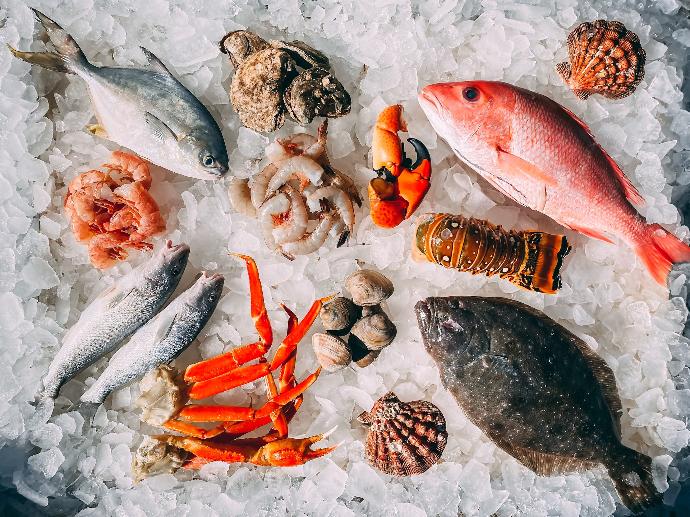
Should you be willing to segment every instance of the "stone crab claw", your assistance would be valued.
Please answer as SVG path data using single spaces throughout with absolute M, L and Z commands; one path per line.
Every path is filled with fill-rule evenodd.
M 384 109 L 379 115 L 374 130 L 372 143 L 373 157 L 373 168 L 378 176 L 371 180 L 368 189 L 372 221 L 380 227 L 389 228 L 395 227 L 414 213 L 426 194 L 430 186 L 431 170 L 430 155 L 425 145 L 417 139 L 409 138 L 408 142 L 414 147 L 417 155 L 414 162 L 405 156 L 404 147 L 398 136 L 398 131 L 408 131 L 402 115 L 403 109 L 401 105 L 392 105 Z

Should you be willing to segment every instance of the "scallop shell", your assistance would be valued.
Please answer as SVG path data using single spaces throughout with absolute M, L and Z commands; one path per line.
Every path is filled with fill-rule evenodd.
M 317 333 L 312 336 L 312 344 L 317 359 L 322 368 L 329 372 L 334 372 L 344 368 L 349 365 L 352 359 L 351 353 L 348 344 L 338 337 L 330 334 Z
M 382 274 L 372 270 L 363 269 L 354 272 L 345 279 L 345 286 L 351 294 L 355 304 L 362 306 L 378 305 L 392 295 L 394 288 L 392 282 Z
M 422 473 L 438 462 L 446 445 L 447 435 L 445 418 L 437 406 L 427 401 L 415 401 L 407 403 L 400 401 L 393 392 L 388 392 L 376 402 L 370 412 L 363 412 L 357 419 L 362 423 L 370 426 L 366 440 L 365 451 L 369 463 L 384 473 L 396 476 L 408 476 Z
M 340 335 L 346 334 L 360 317 L 362 310 L 349 299 L 344 297 L 337 297 L 323 305 L 319 313 L 321 321 L 325 329 L 335 334 Z
M 360 319 L 351 329 L 351 334 L 361 340 L 369 350 L 379 350 L 389 345 L 393 340 L 397 333 L 397 329 L 385 313 L 381 312 Z
M 628 30 L 621 22 L 615 21 L 598 20 L 593 22 L 582 23 L 570 33 L 567 40 L 568 46 L 569 62 L 559 63 L 555 68 L 568 85 L 580 99 L 586 99 L 589 95 L 597 93 L 609 98 L 617 99 L 622 98 L 632 93 L 643 78 L 646 54 L 636 34 Z

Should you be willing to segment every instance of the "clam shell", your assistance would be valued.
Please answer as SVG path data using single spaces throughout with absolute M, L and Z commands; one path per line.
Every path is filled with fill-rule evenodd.
M 351 334 L 348 336 L 348 343 L 352 356 L 352 361 L 361 368 L 363 368 L 369 365 L 377 358 L 381 351 L 379 350 L 369 350 L 363 342 L 357 337 Z
M 407 403 L 400 401 L 393 392 L 388 392 L 376 402 L 370 412 L 364 412 L 357 418 L 360 422 L 370 426 L 365 443 L 365 453 L 370 464 L 384 473 L 396 476 L 408 476 L 422 473 L 438 462 L 447 442 L 447 435 L 445 418 L 437 406 L 427 401 L 415 401 Z
M 345 279 L 345 287 L 351 293 L 354 303 L 361 306 L 365 306 L 378 305 L 392 295 L 394 288 L 392 282 L 381 273 L 371 270 L 363 269 L 354 272 Z
M 338 337 L 330 334 L 317 333 L 312 336 L 312 344 L 317 360 L 323 369 L 328 372 L 334 372 L 342 369 L 349 365 L 352 359 L 351 353 L 348 344 Z
M 325 304 L 324 304 L 319 313 L 321 321 L 325 329 L 339 335 L 346 334 L 359 318 L 361 315 L 362 310 L 349 299 L 344 297 L 337 297 Z
M 596 20 L 598 21 L 582 23 L 570 33 L 567 40 L 568 46 L 569 62 L 558 63 L 556 70 L 579 98 L 586 99 L 589 95 L 597 93 L 609 98 L 618 99 L 631 94 L 643 78 L 646 54 L 640 43 L 638 36 L 618 21 Z
M 397 330 L 395 326 L 385 313 L 381 312 L 360 319 L 351 329 L 351 334 L 355 336 L 362 341 L 369 350 L 379 350 L 389 345 L 396 336 Z
M 361 368 L 367 367 L 376 360 L 376 358 L 380 355 L 381 351 L 379 350 L 370 350 L 362 357 L 354 363 Z

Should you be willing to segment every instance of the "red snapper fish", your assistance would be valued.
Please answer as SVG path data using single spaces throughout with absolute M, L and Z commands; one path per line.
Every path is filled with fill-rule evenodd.
M 597 239 L 612 242 L 611 237 L 616 237 L 628 244 L 638 255 L 656 281 L 664 286 L 672 264 L 690 261 L 690 247 L 659 225 L 647 223 L 631 204 L 643 204 L 642 197 L 617 164 L 595 140 L 588 127 L 571 112 L 546 96 L 502 82 L 469 81 L 433 84 L 423 88 L 419 95 L 419 102 L 435 130 L 452 147 L 456 154 L 500 191 L 522 205 L 545 214 L 566 227 Z

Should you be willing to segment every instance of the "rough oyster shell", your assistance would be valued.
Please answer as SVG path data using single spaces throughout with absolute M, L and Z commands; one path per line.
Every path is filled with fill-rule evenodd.
M 382 274 L 376 271 L 365 269 L 361 269 L 350 274 L 345 280 L 345 287 L 351 294 L 355 304 L 362 306 L 378 305 L 391 296 L 394 290 L 392 282 Z
M 343 116 L 350 112 L 351 102 L 350 96 L 339 81 L 328 69 L 317 66 L 302 72 L 290 83 L 284 94 L 284 102 L 289 113 L 294 119 L 303 124 L 310 123 L 315 117 L 320 116 L 332 118 Z
M 643 78 L 646 55 L 637 35 L 629 30 L 620 22 L 616 21 L 598 20 L 582 23 L 570 33 L 567 40 L 568 46 L 569 62 L 559 63 L 556 67 L 557 72 L 580 99 L 586 99 L 589 95 L 597 93 L 609 98 L 618 99 L 631 94 Z
M 305 68 L 309 68 L 313 66 L 318 66 L 329 69 L 330 65 L 328 58 L 322 52 L 299 40 L 295 40 L 288 42 L 276 40 L 272 40 L 270 43 L 273 47 L 288 51 L 300 67 Z
M 370 411 L 359 415 L 358 420 L 362 423 L 370 426 L 365 443 L 365 453 L 370 464 L 385 473 L 396 476 L 408 476 L 422 473 L 438 462 L 447 443 L 447 435 L 445 417 L 435 404 L 424 401 L 415 401 L 407 403 L 400 401 L 393 392 L 388 392 L 376 402 Z
M 282 97 L 282 93 L 295 74 L 295 63 L 288 53 L 279 49 L 267 48 L 251 55 L 239 66 L 232 80 L 230 91 L 230 99 L 244 126 L 259 132 L 271 132 L 283 126 L 285 115 L 285 109 Z
M 325 329 L 337 335 L 344 335 L 349 331 L 361 315 L 361 308 L 354 304 L 350 299 L 343 297 L 337 297 L 324 305 L 319 312 L 321 321 Z
M 351 353 L 348 344 L 338 337 L 330 334 L 317 333 L 312 336 L 312 344 L 317 359 L 322 368 L 328 372 L 334 372 L 344 368 L 349 365 L 352 359 Z
M 251 55 L 268 47 L 269 43 L 258 35 L 252 32 L 244 30 L 239 30 L 228 33 L 220 42 L 220 51 L 229 55 L 232 65 L 236 69 Z

